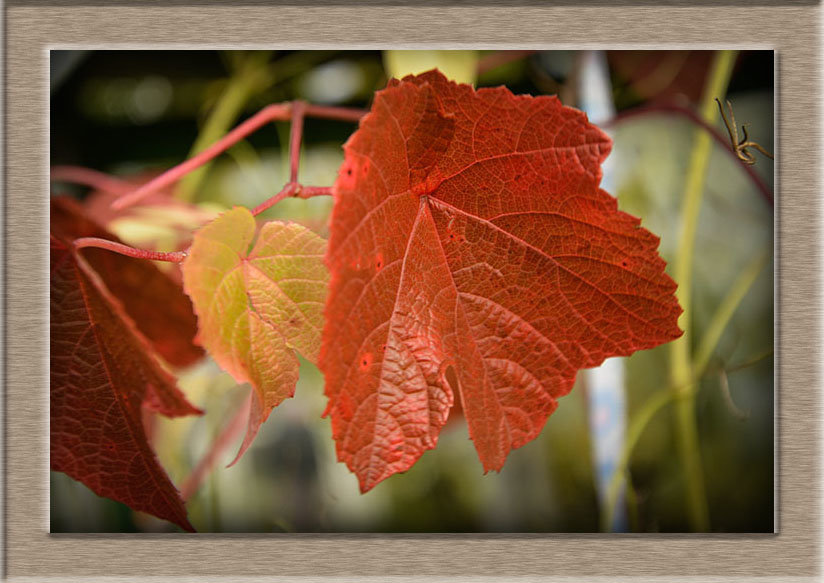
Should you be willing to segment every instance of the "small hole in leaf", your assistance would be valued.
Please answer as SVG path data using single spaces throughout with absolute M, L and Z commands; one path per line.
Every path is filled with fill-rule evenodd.
M 372 363 L 373 358 L 371 353 L 364 353 L 360 358 L 359 363 L 361 371 L 366 371 Z

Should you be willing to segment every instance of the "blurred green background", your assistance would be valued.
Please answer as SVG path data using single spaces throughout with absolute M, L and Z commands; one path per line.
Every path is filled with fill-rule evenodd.
M 439 444 L 406 473 L 394 476 L 362 496 L 355 478 L 335 457 L 329 421 L 320 417 L 325 405 L 322 374 L 304 361 L 296 394 L 273 412 L 250 450 L 235 467 L 225 468 L 237 450 L 233 443 L 187 505 L 191 523 L 201 532 L 598 532 L 603 509 L 596 493 L 584 381 L 562 400 L 538 439 L 511 453 L 502 472 L 484 475 L 462 419 L 451 422 L 442 432 Z M 506 84 L 514 93 L 557 94 L 566 105 L 579 106 L 582 53 L 573 51 L 437 51 L 419 52 L 335 51 L 217 52 L 208 51 L 52 51 L 51 56 L 51 164 L 77 165 L 125 177 L 139 177 L 173 166 L 267 104 L 294 99 L 368 109 L 372 95 L 392 73 L 421 71 L 437 65 L 454 78 L 484 86 Z M 772 532 L 774 527 L 774 398 L 773 161 L 759 155 L 750 172 L 714 140 L 707 172 L 695 246 L 691 313 L 693 350 L 742 271 L 761 253 L 770 258 L 735 309 L 700 380 L 696 400 L 696 417 L 711 530 L 721 532 Z M 686 175 L 698 126 L 685 112 L 696 111 L 713 56 L 707 51 L 608 51 L 606 57 L 616 117 L 606 125 L 615 142 L 609 161 L 611 187 L 622 209 L 642 218 L 643 225 L 661 237 L 660 251 L 669 264 L 677 249 Z M 271 123 L 233 148 L 197 176 L 181 183 L 175 194 L 211 213 L 235 204 L 253 207 L 280 190 L 288 179 L 288 123 Z M 676 454 L 673 407 L 663 406 L 646 424 L 629 461 L 631 484 L 627 496 L 630 530 L 645 532 L 689 531 L 683 474 Z M 248 392 L 209 360 L 179 373 L 181 389 L 208 414 L 199 419 L 155 420 L 152 437 L 161 462 L 179 487 Z M 61 473 L 51 472 L 51 532 L 172 531 L 173 526 L 96 495 Z M 747 123 L 750 138 L 773 152 L 774 62 L 771 50 L 738 53 L 727 92 L 739 124 Z M 342 158 L 341 146 L 355 128 L 351 123 L 307 119 L 299 181 L 314 186 L 331 186 Z M 655 394 L 671 389 L 667 346 L 627 358 L 626 389 L 630 422 Z M 114 217 L 108 227 L 133 245 L 173 247 L 196 225 L 150 213 Z M 299 221 L 325 235 L 331 197 L 284 201 L 263 215 Z M 55 182 L 52 192 L 86 198 L 85 187 Z

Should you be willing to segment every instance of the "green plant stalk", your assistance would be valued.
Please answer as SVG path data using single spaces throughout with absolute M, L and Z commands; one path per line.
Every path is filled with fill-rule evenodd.
M 613 522 L 616 508 L 616 504 L 621 484 L 621 479 L 627 475 L 626 469 L 632 452 L 644 430 L 655 414 L 676 397 L 674 391 L 657 391 L 649 398 L 634 416 L 628 429 L 626 438 L 618 465 L 613 475 L 607 491 L 605 510 L 601 515 L 600 528 L 602 532 L 609 532 L 610 526 Z
M 767 263 L 770 255 L 766 252 L 761 254 L 749 263 L 740 274 L 715 312 L 695 352 L 693 363 L 693 369 L 698 377 L 703 374 L 716 347 L 726 327 L 737 308 Z
M 711 152 L 711 136 L 702 130 L 697 130 L 689 164 L 682 205 L 682 228 L 677 251 L 673 265 L 674 280 L 679 284 L 676 294 L 683 309 L 679 323 L 685 334 L 671 344 L 671 382 L 676 399 L 675 426 L 677 449 L 685 481 L 688 520 L 691 530 L 701 532 L 709 531 L 710 526 L 695 414 L 695 393 L 692 367 L 690 361 L 692 284 L 694 245 L 706 172 Z M 702 95 L 700 115 L 708 124 L 715 124 L 717 117 L 715 98 L 724 98 L 737 53 L 733 51 L 719 51 L 715 55 L 707 84 Z
M 608 487 L 605 511 L 601 518 L 601 530 L 605 533 L 613 521 L 622 476 L 628 476 L 628 466 L 633 451 L 648 424 L 659 410 L 677 398 L 685 398 L 684 391 L 695 391 L 699 380 L 705 373 L 711 356 L 732 316 L 753 284 L 756 278 L 767 262 L 769 256 L 765 253 L 757 257 L 742 271 L 713 315 L 709 325 L 702 338 L 691 368 L 691 378 L 681 386 L 675 385 L 652 395 L 632 418 L 618 464 Z M 755 360 L 748 361 L 745 365 L 751 364 L 767 355 L 761 355 Z M 631 481 L 627 480 L 628 488 Z
M 202 128 L 187 157 L 191 158 L 215 142 L 227 132 L 237 119 L 252 96 L 272 84 L 273 78 L 264 66 L 269 56 L 268 51 L 261 54 L 253 52 L 246 54 L 244 60 L 238 65 L 238 69 L 230 78 L 224 90 Z M 175 192 L 175 197 L 181 201 L 191 202 L 195 199 L 195 194 L 212 163 L 208 163 L 188 174 L 181 180 Z
M 235 161 L 242 174 L 247 174 L 247 179 L 254 184 L 257 194 L 257 199 L 264 200 L 270 196 L 269 188 L 264 179 L 257 173 L 252 170 L 261 166 L 261 161 L 260 157 L 255 149 L 251 146 L 247 140 L 241 140 L 225 152 Z

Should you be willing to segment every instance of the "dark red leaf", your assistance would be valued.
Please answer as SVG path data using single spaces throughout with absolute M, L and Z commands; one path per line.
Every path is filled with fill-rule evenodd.
M 170 521 L 187 530 L 193 530 L 179 495 L 150 448 L 142 421 L 143 407 L 171 416 L 199 414 L 199 410 L 190 405 L 176 387 L 174 379 L 159 366 L 156 354 L 84 259 L 76 254 L 67 243 L 52 235 L 51 240 L 50 353 L 50 425 L 51 469 L 64 472 L 83 483 L 96 493 Z
M 101 249 L 88 248 L 83 250 L 83 257 L 102 279 L 111 293 L 122 303 L 124 308 L 143 334 L 151 341 L 155 349 L 170 364 L 181 367 L 190 365 L 204 356 L 203 348 L 193 343 L 198 327 L 191 302 L 180 285 L 150 261 L 132 258 Z M 51 207 L 51 226 L 53 231 L 67 241 L 82 237 L 97 237 L 119 242 L 118 238 L 90 219 L 79 204 L 66 197 L 52 198 Z
M 364 492 L 394 473 L 405 471 L 428 449 L 434 448 L 458 390 L 471 435 L 485 470 L 500 470 L 509 452 L 536 437 L 581 368 L 596 366 L 609 356 L 624 355 L 674 339 L 681 334 L 676 322 L 681 310 L 674 296 L 675 287 L 656 251 L 659 239 L 639 226 L 639 219 L 617 210 L 616 200 L 599 188 L 601 164 L 612 146 L 608 137 L 586 120 L 586 116 L 551 97 L 514 96 L 505 88 L 476 90 L 449 82 L 437 71 L 396 81 L 377 94 L 371 112 L 345 146 L 345 160 L 337 180 L 327 256 L 331 279 L 320 360 L 338 455 L 357 475 Z

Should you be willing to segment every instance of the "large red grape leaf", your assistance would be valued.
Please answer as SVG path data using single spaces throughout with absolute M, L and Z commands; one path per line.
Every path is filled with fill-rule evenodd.
M 179 284 L 149 261 L 127 257 L 107 250 L 88 248 L 83 251 L 83 257 L 102 279 L 111 293 L 117 298 L 143 335 L 150 341 L 157 352 L 170 364 L 181 367 L 189 365 L 202 358 L 204 350 L 193 342 L 197 329 L 197 323 L 190 301 Z M 119 242 L 118 238 L 94 222 L 78 203 L 66 197 L 56 197 L 51 200 L 50 216 L 51 230 L 67 241 L 82 237 L 96 237 Z
M 601 163 L 611 149 L 611 141 L 580 112 L 564 106 L 554 97 L 515 96 L 504 87 L 478 90 L 447 81 L 438 71 L 395 81 L 377 94 L 371 111 L 345 146 L 345 159 L 336 183 L 327 259 L 331 279 L 320 360 L 338 455 L 357 475 L 363 492 L 394 473 L 405 471 L 428 449 L 433 448 L 458 391 L 470 433 L 485 471 L 501 469 L 509 452 L 536 437 L 557 405 L 556 399 L 571 390 L 578 369 L 596 366 L 606 358 L 656 346 L 680 336 L 676 322 L 681 310 L 674 296 L 675 284 L 664 272 L 665 264 L 657 253 L 658 238 L 640 227 L 638 219 L 617 210 L 616 200 L 599 188 Z
M 328 276 L 323 260 L 325 241 L 304 227 L 293 223 L 269 222 L 263 225 L 250 251 L 250 246 L 255 238 L 256 224 L 250 210 L 236 206 L 197 231 L 183 267 L 184 289 L 192 299 L 198 318 L 200 340 L 218 364 L 240 383 L 249 382 L 255 391 L 251 406 L 247 433 L 235 460 L 241 457 L 274 407 L 294 393 L 299 366 L 295 350 L 313 363 L 317 360 Z
M 189 404 L 176 387 L 174 379 L 159 366 L 156 354 L 87 262 L 54 233 L 51 237 L 50 317 L 50 431 L 51 469 L 65 473 L 83 483 L 96 493 L 170 521 L 189 531 L 193 530 L 179 495 L 150 448 L 142 420 L 143 407 L 171 417 L 202 413 Z

